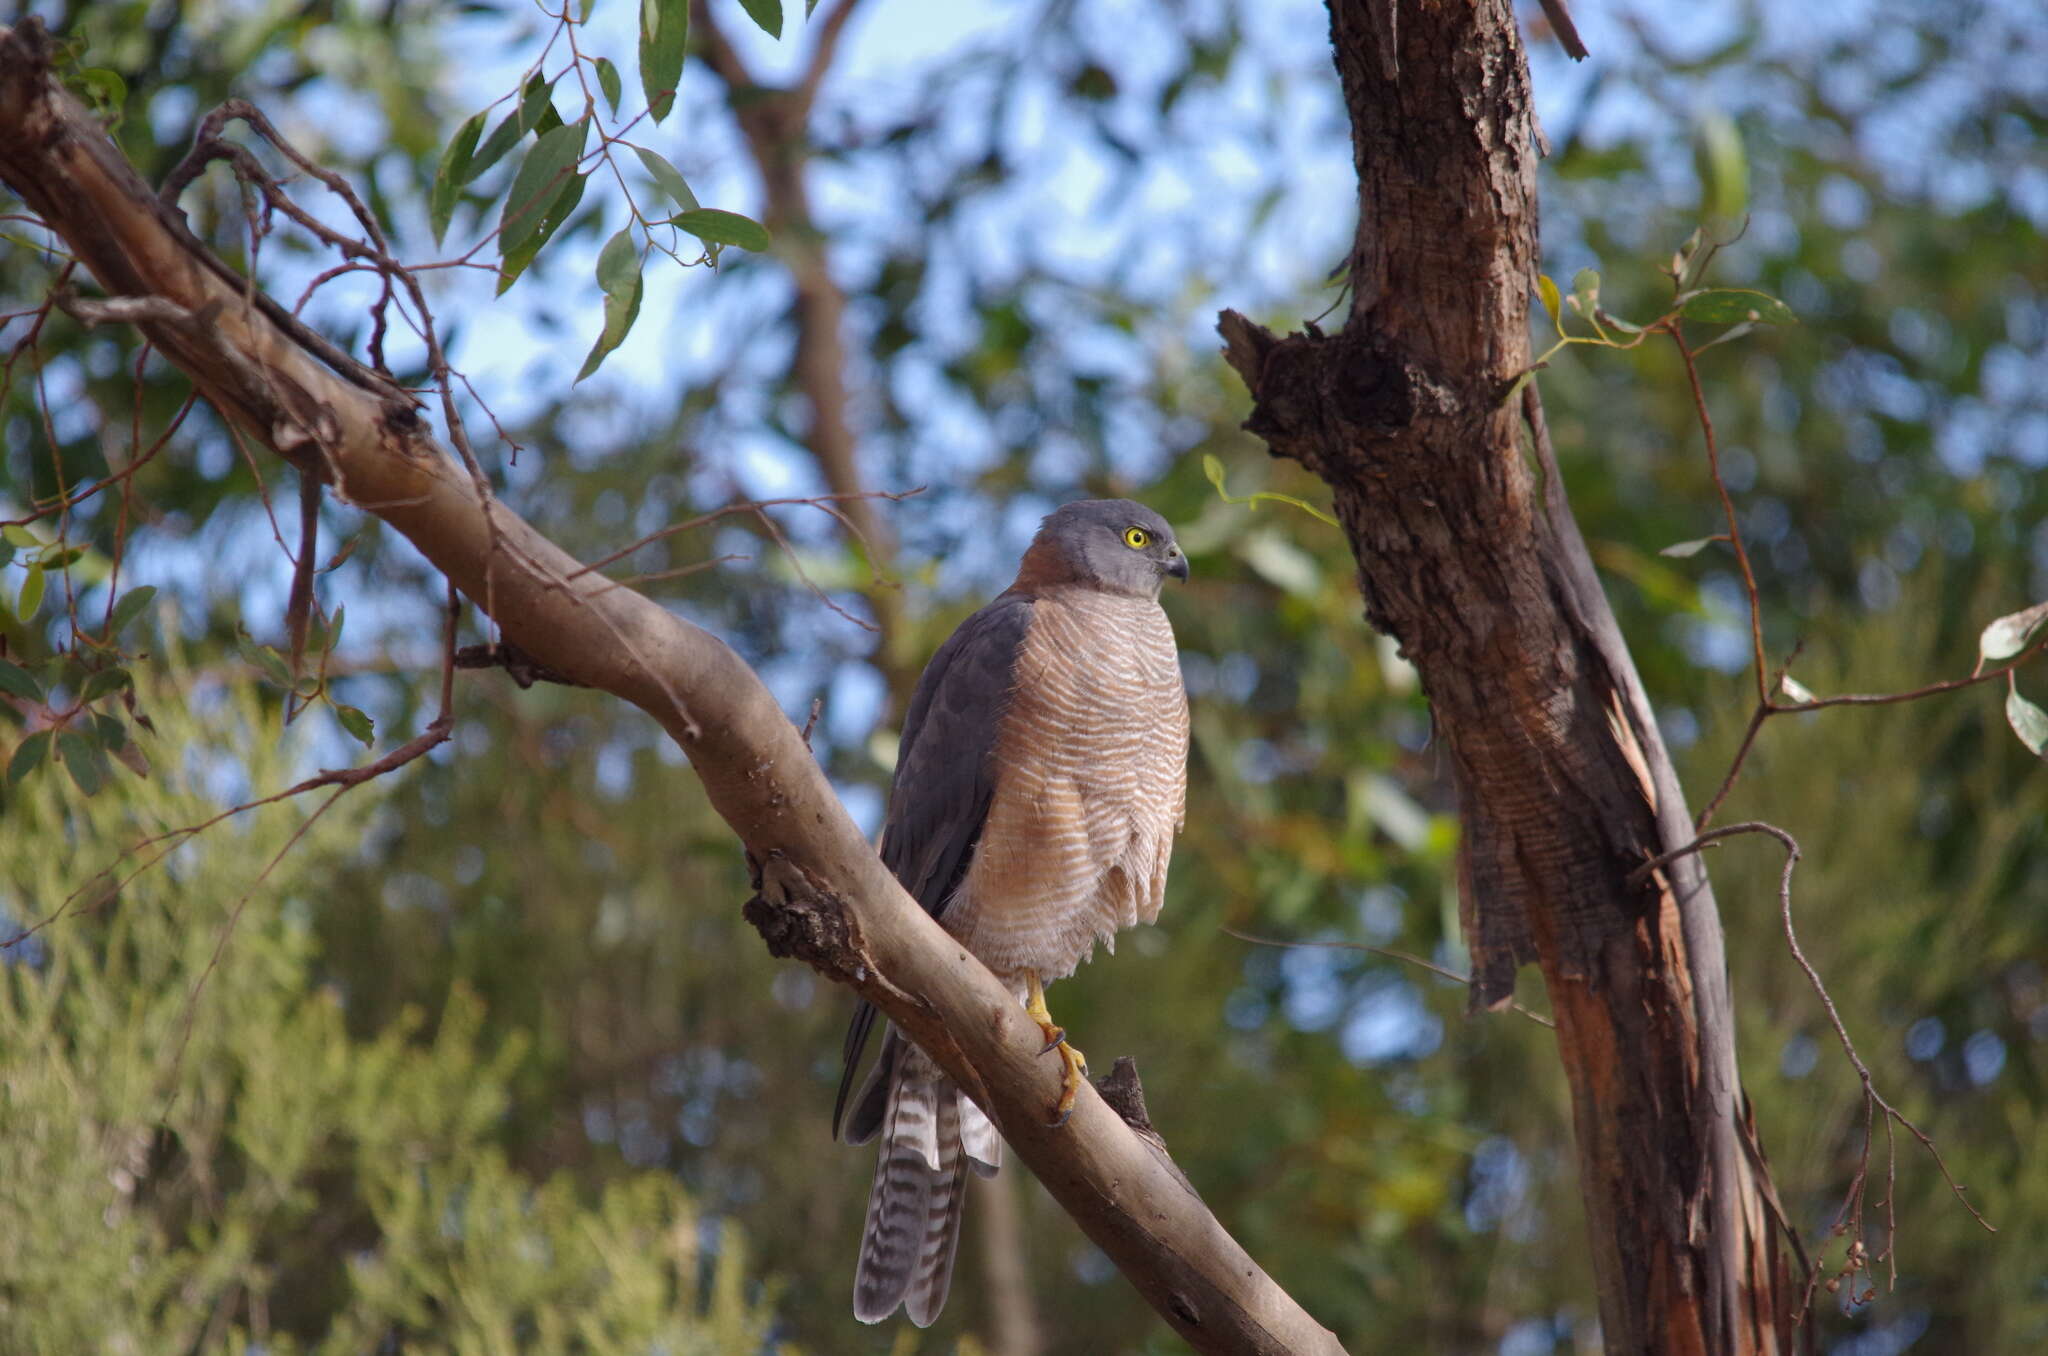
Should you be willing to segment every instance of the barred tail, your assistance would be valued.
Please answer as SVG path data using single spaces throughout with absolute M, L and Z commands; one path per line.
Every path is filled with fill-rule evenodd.
M 902 1305 L 915 1325 L 928 1327 L 937 1317 L 947 1296 L 959 1234 L 968 1159 L 961 1141 L 963 1094 L 944 1076 L 921 1076 L 915 1065 L 929 1062 L 915 1057 L 901 1062 L 892 1074 L 874 1182 L 870 1197 L 855 1281 L 854 1313 L 862 1322 L 879 1323 Z

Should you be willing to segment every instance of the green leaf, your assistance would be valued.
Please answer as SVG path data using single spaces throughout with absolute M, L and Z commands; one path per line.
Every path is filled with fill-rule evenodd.
M 10 541 L 0 539 L 0 568 L 12 563 L 17 547 Z
M 516 145 L 526 129 L 520 123 L 519 112 L 517 110 L 506 116 L 482 143 L 468 163 L 464 183 L 472 182 L 490 169 Z
M 352 706 L 336 703 L 334 707 L 335 714 L 345 730 L 367 748 L 374 744 L 374 723 L 371 717 L 359 709 Z
M 669 218 L 669 222 L 696 236 L 707 245 L 731 245 L 756 252 L 766 252 L 772 243 L 769 231 L 745 216 L 717 209 L 701 208 L 683 212 Z
M 780 39 L 783 19 L 781 0 L 740 0 L 742 7 L 758 26 L 772 38 Z
M 2022 696 L 2014 689 L 2009 692 L 2005 705 L 2007 718 L 2016 735 L 2036 756 L 2042 756 L 2048 748 L 2048 713 Z
M 132 685 L 131 675 L 123 668 L 111 668 L 96 672 L 87 679 L 81 690 L 79 700 L 81 704 L 88 703 L 108 694 Z
M 546 132 L 524 158 L 514 177 L 501 218 L 499 246 L 507 259 L 537 235 L 551 211 L 573 185 L 581 183 L 576 171 L 587 131 L 587 124 L 581 120 Z
M 1571 301 L 1574 309 L 1588 320 L 1592 320 L 1598 305 L 1601 278 L 1594 269 L 1581 269 L 1575 276 Z
M 12 524 L 0 529 L 0 538 L 18 548 L 25 549 L 39 548 L 42 544 L 39 539 L 23 525 Z
M 325 648 L 330 651 L 339 646 L 345 621 L 345 606 L 337 605 L 327 626 L 325 637 Z
M 53 731 L 43 730 L 29 736 L 17 746 L 10 760 L 7 772 L 7 783 L 10 789 L 41 765 L 45 758 L 53 738 Z
M 1779 684 L 1780 690 L 1794 702 L 1802 704 L 1813 704 L 1816 700 L 1815 694 L 1788 673 L 1781 676 Z
M 1705 114 L 1700 120 L 1695 135 L 1695 166 L 1700 185 L 1702 209 L 1709 218 L 1730 221 L 1740 218 L 1747 209 L 1748 167 L 1741 136 L 1734 123 L 1726 114 L 1717 111 Z
M 1680 559 L 1690 558 L 1720 539 L 1718 536 L 1679 542 L 1661 549 L 1658 554 L 1665 557 Z
M 0 659 L 0 691 L 40 704 L 45 701 L 45 695 L 41 686 L 33 676 L 24 669 L 7 660 Z
M 279 652 L 270 646 L 258 644 L 244 637 L 238 641 L 238 648 L 243 658 L 262 673 L 264 677 L 278 687 L 287 691 L 292 690 L 294 681 L 287 663 Z
M 85 68 L 75 71 L 74 79 L 98 111 L 105 115 L 118 116 L 122 111 L 129 96 L 125 79 L 116 71 L 104 68 Z
M 470 166 L 484 127 L 485 115 L 480 111 L 464 122 L 444 153 L 433 181 L 430 198 L 430 224 L 436 244 L 440 242 L 450 221 L 462 187 L 471 180 Z
M 1708 245 L 1704 228 L 1695 228 L 1680 249 L 1674 253 L 1670 270 L 1680 292 L 1688 291 L 1696 286 L 1714 252 Z
M 587 179 L 579 177 L 572 181 L 568 191 L 550 207 L 538 233 L 528 242 L 506 255 L 502 263 L 496 295 L 502 296 L 516 282 L 540 251 L 575 210 L 584 192 Z
M 105 712 L 98 712 L 93 715 L 93 727 L 100 746 L 111 752 L 117 752 L 126 746 L 128 739 L 127 731 L 119 719 Z
M 641 0 L 638 58 L 641 82 L 651 119 L 658 124 L 671 110 L 683 63 L 689 33 L 689 0 Z
M 1796 316 L 1783 302 L 1764 293 L 1749 289 L 1709 289 L 1695 294 L 1686 300 L 1679 311 L 1683 318 L 1711 324 L 1765 323 L 1774 324 L 1797 324 Z
M 2048 621 L 2048 603 L 2043 603 L 1999 618 L 1984 628 L 1980 638 L 1980 655 L 1986 663 L 2007 659 L 2022 652 L 2042 625 Z
M 1546 274 L 1538 274 L 1538 289 L 1542 304 L 1551 321 L 1561 335 L 1563 331 L 1561 317 L 1562 301 L 1560 292 L 1555 282 Z
M 552 98 L 554 82 L 545 79 L 537 71 L 523 88 L 518 114 L 521 131 L 530 130 L 541 136 L 561 125 L 559 114 L 554 114 L 552 122 L 549 115 L 554 113 Z
M 595 59 L 596 76 L 601 90 L 608 102 L 611 112 L 617 115 L 623 95 L 622 81 L 616 66 L 607 58 L 599 57 Z
M 80 546 L 60 548 L 54 546 L 46 549 L 38 563 L 47 571 L 60 572 L 67 569 L 84 555 L 87 548 Z
M 642 267 L 634 228 L 629 225 L 611 238 L 601 252 L 596 265 L 597 280 L 605 295 L 603 328 L 575 380 L 579 382 L 598 370 L 606 356 L 622 341 L 636 320 L 643 294 Z
M 67 729 L 58 734 L 57 745 L 58 754 L 72 780 L 87 797 L 95 796 L 108 781 L 108 769 L 101 753 L 86 736 L 74 730 Z
M 636 146 L 634 149 L 658 188 L 686 212 L 700 208 L 699 202 L 678 170 L 666 159 L 653 151 Z
M 1260 491 L 1241 498 L 1230 495 L 1225 482 L 1225 470 L 1220 460 L 1212 454 L 1204 454 L 1203 461 L 1204 473 L 1225 503 L 1245 505 L 1255 509 L 1261 501 L 1279 502 L 1296 508 L 1332 527 L 1341 526 L 1334 517 L 1301 499 L 1278 492 Z
M 142 585 L 130 590 L 121 596 L 113 608 L 108 632 L 111 639 L 136 620 L 150 607 L 157 593 L 155 586 Z
M 33 564 L 27 568 L 25 580 L 19 594 L 15 611 L 18 619 L 24 623 L 31 619 L 40 606 L 45 590 L 46 576 L 41 566 Z

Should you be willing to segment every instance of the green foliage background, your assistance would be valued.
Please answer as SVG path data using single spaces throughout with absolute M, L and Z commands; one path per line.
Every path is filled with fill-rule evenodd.
M 69 637 L 134 583 L 164 592 L 119 642 L 137 703 L 99 699 L 152 765 L 87 799 L 52 765 L 6 791 L 0 838 L 5 929 L 62 914 L 0 954 L 0 1349 L 954 1351 L 994 1342 L 983 1252 L 1021 1249 L 1050 1352 L 1168 1352 L 1178 1347 L 1043 1194 L 1013 1173 L 1021 1229 L 969 1237 L 951 1305 L 932 1334 L 854 1325 L 845 1304 L 870 1162 L 825 1133 L 845 999 L 767 956 L 737 915 L 746 886 L 735 843 L 651 725 L 594 694 L 464 675 L 451 747 L 338 803 L 258 882 L 313 804 L 282 804 L 215 828 L 93 907 L 60 907 L 138 839 L 362 755 L 320 704 L 290 725 L 237 631 L 276 645 L 287 578 L 253 469 L 202 408 L 131 481 L 61 523 L 88 552 L 22 617 L 23 558 L 0 569 L 6 651 L 64 699 L 116 660 Z M 822 514 L 780 511 L 789 554 L 743 517 L 646 546 L 630 566 L 648 574 L 746 556 L 647 588 L 735 641 L 797 717 L 825 698 L 816 748 L 857 813 L 875 821 L 900 702 L 870 636 L 820 604 L 791 561 L 855 616 L 900 589 L 911 668 L 996 587 L 1039 513 L 1074 493 L 1136 493 L 1180 525 L 1196 577 L 1169 599 L 1195 703 L 1191 807 L 1165 916 L 1054 992 L 1055 1010 L 1096 1058 L 1136 1055 L 1156 1121 L 1207 1200 L 1269 1270 L 1357 1350 L 1532 1353 L 1596 1349 L 1566 1102 L 1546 1031 L 1514 1016 L 1467 1018 L 1461 988 L 1380 954 L 1252 946 L 1224 932 L 1400 948 L 1455 967 L 1454 807 L 1409 670 L 1364 627 L 1342 539 L 1300 513 L 1219 503 L 1200 462 L 1220 457 L 1235 491 L 1318 492 L 1236 429 L 1243 401 L 1206 332 L 1222 304 L 1289 326 L 1324 310 L 1350 225 L 1349 158 L 1316 6 L 1015 4 L 935 49 L 894 0 L 862 15 L 813 121 L 808 173 L 847 317 L 864 473 L 875 488 L 931 487 L 887 512 L 901 560 L 882 586 Z M 1633 24 L 1581 14 L 1595 59 L 1575 68 L 1538 42 L 1548 273 L 1601 269 L 1604 305 L 1641 320 L 1663 307 L 1661 264 L 1703 210 L 1691 146 L 1703 107 L 1730 118 L 1745 145 L 1750 225 L 1715 277 L 1786 298 L 1802 323 L 1713 350 L 1702 363 L 1744 529 L 1761 563 L 1767 643 L 1817 693 L 1897 688 L 1968 671 L 1982 623 L 2047 595 L 2044 22 L 2029 6 L 1876 4 L 1847 15 L 1654 6 Z M 1999 1235 L 1980 1231 L 1914 1144 L 1898 1148 L 1899 1286 L 1866 1305 L 1819 1297 L 1826 1350 L 2028 1351 L 2048 1340 L 2048 1176 L 2038 1168 L 2048 1016 L 2048 791 L 1988 687 L 1924 704 L 1775 720 L 1721 820 L 1767 818 L 1800 837 L 1800 934 L 1886 1094 L 1928 1129 Z M 481 448 L 505 500 L 584 558 L 731 499 L 818 491 L 789 365 L 792 288 L 780 254 L 723 250 L 717 274 L 650 261 L 635 331 L 585 384 L 569 384 L 604 319 L 592 265 L 630 218 L 597 179 L 519 284 L 433 275 L 451 350 L 522 446 Z M 357 182 L 408 260 L 462 251 L 495 226 L 513 159 L 465 189 L 437 254 L 428 203 L 445 145 L 485 101 L 518 86 L 549 26 L 523 5 L 164 6 L 121 0 L 35 6 L 125 87 L 120 144 L 156 180 L 222 97 L 253 97 L 308 151 Z M 1628 355 L 1570 349 L 1540 378 L 1570 492 L 1697 802 L 1717 784 L 1748 714 L 1741 601 L 1726 553 L 1656 554 L 1721 528 L 1676 355 L 1656 343 Z M 1749 1088 L 1785 1205 L 1811 1245 L 1825 1242 L 1865 1134 L 1857 1085 L 1782 937 L 1774 848 L 1743 838 L 1714 851 Z M 186 385 L 126 336 L 53 318 L 16 354 L 56 266 L 18 219 L 0 223 L 0 345 L 16 356 L 0 405 L 0 517 L 116 470 L 170 424 Z M 432 715 L 436 586 L 418 557 L 361 515 L 329 505 L 320 596 L 349 606 L 327 694 L 375 715 L 382 752 Z M 728 100 L 693 58 L 656 144 L 708 205 L 757 207 Z M 218 168 L 184 198 L 195 229 L 247 266 L 240 198 Z M 279 230 L 254 266 L 288 302 L 329 259 Z M 367 296 L 342 283 L 308 314 L 360 352 Z M 589 40 L 634 81 L 633 15 L 604 4 Z M 32 733 L 33 707 L 7 701 L 4 745 Z M 392 365 L 417 381 L 421 355 L 398 335 Z

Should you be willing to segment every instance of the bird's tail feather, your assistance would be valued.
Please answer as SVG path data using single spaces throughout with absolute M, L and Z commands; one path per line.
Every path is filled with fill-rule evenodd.
M 881 1322 L 901 1305 L 920 1328 L 935 1321 L 948 1292 L 958 1240 L 969 1157 L 962 1139 L 963 1106 L 993 1135 L 993 1127 L 947 1078 L 914 1067 L 929 1062 L 920 1058 L 902 1060 L 891 1078 L 874 1183 L 870 1197 L 855 1281 L 854 1312 L 862 1322 Z M 985 1162 L 976 1162 L 977 1171 L 991 1170 Z M 976 1143 L 977 1152 L 986 1152 L 986 1144 Z

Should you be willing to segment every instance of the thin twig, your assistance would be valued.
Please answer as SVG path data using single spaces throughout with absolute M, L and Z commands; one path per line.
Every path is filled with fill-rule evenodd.
M 1290 949 L 1312 949 L 1323 948 L 1353 950 L 1380 956 L 1419 967 L 1441 977 L 1469 987 L 1470 977 L 1407 952 L 1368 944 L 1337 940 L 1317 941 L 1289 941 L 1266 938 L 1246 933 L 1225 925 L 1220 930 L 1228 935 L 1251 944 Z M 1555 1029 L 1555 1021 L 1511 1000 L 1510 1009 L 1546 1028 Z
M 830 513 L 833 505 L 845 500 L 882 499 L 899 502 L 925 492 L 925 485 L 905 491 L 864 491 L 847 494 L 781 498 L 734 503 L 699 515 L 683 522 L 667 525 L 569 573 L 565 581 L 572 581 L 586 574 L 613 564 L 652 542 L 695 529 L 730 516 L 746 513 L 759 514 L 767 508 L 791 506 L 811 506 Z
M 1953 1195 L 1988 1233 L 1998 1231 L 1967 1198 L 1966 1188 L 1956 1181 L 1932 1138 L 1877 1090 L 1871 1071 L 1861 1057 L 1822 978 L 1801 947 L 1792 915 L 1791 880 L 1802 853 L 1795 839 L 1784 830 L 1762 821 L 1749 821 L 1703 834 L 1692 843 L 1654 858 L 1635 869 L 1639 876 L 1682 856 L 1699 851 L 1723 838 L 1753 832 L 1775 838 L 1787 852 L 1778 887 L 1782 928 L 1790 954 L 1808 979 L 1844 1052 L 1860 1081 L 1864 1101 L 1865 1127 L 1857 1168 L 1830 1232 L 1832 1236 L 1850 1235 L 1850 1253 L 1843 1275 L 1852 1275 L 1879 1260 L 1889 1263 L 1888 1289 L 1896 1287 L 1896 1190 L 1897 1150 L 1892 1127 L 1904 1128 L 1928 1151 Z M 1885 1214 L 1885 1242 L 1882 1252 L 1870 1255 L 1863 1219 L 1873 1145 L 1874 1122 L 1882 1115 L 1887 1135 L 1886 1194 L 1879 1203 Z M 1812 1270 L 1800 1313 L 1809 1307 L 1822 1273 Z
M 1764 651 L 1758 586 L 1745 543 L 1742 538 L 1735 508 L 1720 466 L 1717 435 L 1705 399 L 1693 352 L 1683 336 L 1681 320 L 1674 317 L 1666 323 L 1666 330 L 1680 353 L 1691 390 L 1696 414 L 1704 435 L 1711 475 L 1722 504 L 1728 528 L 1728 538 L 1737 560 L 1749 606 L 1752 655 L 1759 702 L 1769 703 L 1765 675 L 1767 666 Z

